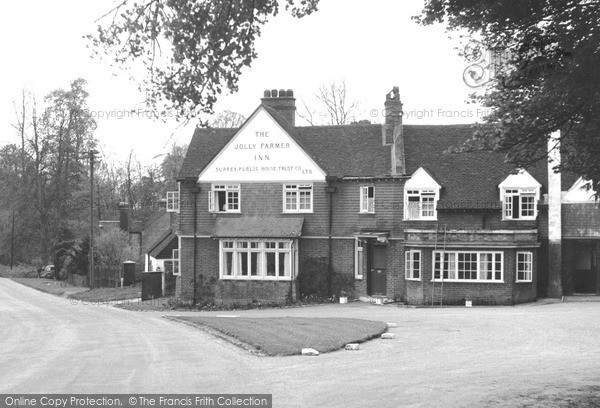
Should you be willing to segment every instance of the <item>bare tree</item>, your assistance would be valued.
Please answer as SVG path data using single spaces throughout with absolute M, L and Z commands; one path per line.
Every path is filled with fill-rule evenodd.
M 242 115 L 238 113 L 229 110 L 225 110 L 216 114 L 213 120 L 209 124 L 210 127 L 217 128 L 236 128 L 240 126 L 245 122 L 246 118 Z
M 330 84 L 321 86 L 315 95 L 317 108 L 310 109 L 305 101 L 302 101 L 303 108 L 297 114 L 311 125 L 320 125 L 324 124 L 335 125 L 345 125 L 350 124 L 355 121 L 355 117 L 356 111 L 360 103 L 357 101 L 348 99 L 346 85 L 344 79 L 339 84 L 334 81 Z

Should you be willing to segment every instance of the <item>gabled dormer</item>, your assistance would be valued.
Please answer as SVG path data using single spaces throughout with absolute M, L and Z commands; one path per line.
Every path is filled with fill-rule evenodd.
M 503 209 L 502 214 L 502 220 L 536 220 L 538 212 L 538 203 L 540 196 L 541 184 L 529 173 L 525 169 L 520 169 L 515 173 L 510 175 L 498 185 Z
M 437 205 L 439 200 L 441 187 L 429 173 L 422 167 L 415 171 L 409 180 L 405 183 L 404 190 L 404 220 L 437 220 Z

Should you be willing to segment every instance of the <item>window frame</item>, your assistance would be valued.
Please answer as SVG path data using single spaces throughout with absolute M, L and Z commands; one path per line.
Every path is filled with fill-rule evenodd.
M 453 250 L 439 251 L 432 251 L 432 281 L 439 282 L 478 283 L 504 283 L 504 251 L 457 251 Z M 483 273 L 492 273 L 492 279 L 481 279 Z M 473 274 L 473 271 L 476 275 L 476 279 L 465 279 L 466 273 Z M 491 259 L 487 260 L 483 264 L 482 255 L 492 255 Z M 482 265 L 488 266 L 493 265 L 491 270 L 482 268 Z M 441 267 L 438 273 L 436 266 L 443 260 Z M 471 268 L 475 264 L 475 271 Z M 446 274 L 446 265 L 447 263 L 448 269 Z M 466 255 L 470 255 L 468 261 Z M 473 261 L 472 255 L 476 255 Z M 460 278 L 462 272 L 464 278 Z M 498 272 L 500 277 L 496 278 Z M 438 254 L 440 254 L 440 257 L 438 261 Z M 442 259 L 441 254 L 445 254 Z M 499 270 L 495 267 L 499 266 Z M 446 255 L 448 259 L 446 262 Z M 460 259 L 462 254 L 462 260 Z
M 406 250 L 405 253 L 405 279 L 412 281 L 422 281 L 422 250 Z M 415 268 L 415 259 L 415 255 L 418 255 L 418 260 L 416 260 L 418 263 L 418 268 Z M 419 276 L 415 277 L 415 272 L 416 270 Z
M 529 283 L 533 282 L 533 251 L 517 251 L 516 253 L 515 278 L 516 283 Z M 529 278 L 523 279 L 519 279 L 519 272 L 525 273 L 525 277 L 529 276 Z M 520 271 L 520 265 L 524 265 L 529 267 L 529 270 Z M 520 254 L 526 257 L 524 261 L 520 261 L 519 258 Z
M 291 281 L 294 277 L 294 252 L 293 241 L 289 240 L 273 239 L 219 239 L 219 279 L 224 280 L 248 280 L 271 281 Z M 275 275 L 268 275 L 267 264 L 267 253 L 275 253 Z M 231 253 L 231 275 L 224 274 L 224 253 Z M 256 275 L 252 275 L 252 254 L 258 254 L 257 261 L 258 269 Z M 240 268 L 240 260 L 241 254 L 246 254 L 246 275 Z M 281 264 L 280 259 L 280 255 L 284 255 L 284 269 L 283 276 L 280 270 Z M 271 244 L 275 244 L 273 248 L 267 247 L 267 243 Z M 287 253 L 287 262 L 285 259 Z M 253 248 L 252 244 L 256 244 Z
M 520 220 L 527 221 L 536 220 L 538 213 L 538 200 L 539 188 L 531 187 L 524 188 L 522 187 L 503 187 L 502 192 L 502 220 L 513 221 L 518 221 Z M 518 216 L 515 218 L 515 197 L 518 197 Z M 531 215 L 526 215 L 524 214 L 531 212 Z M 526 203 L 524 197 L 528 199 Z
M 229 184 L 213 183 L 209 192 L 208 207 L 209 212 L 214 213 L 241 213 L 241 184 Z M 218 209 L 218 205 L 216 194 L 220 192 L 224 192 L 225 204 L 224 202 L 225 209 L 222 211 Z M 230 193 L 233 194 L 237 193 L 237 208 L 233 209 L 229 209 L 230 203 L 229 204 L 230 197 Z
M 364 279 L 364 273 L 366 269 L 365 260 L 365 255 L 366 251 L 364 250 L 367 244 L 366 240 L 356 237 L 355 240 L 355 271 L 354 276 L 356 280 L 360 280 Z
M 283 213 L 313 213 L 313 208 L 314 188 L 312 183 L 298 183 L 294 184 L 291 183 L 287 184 L 283 184 Z M 300 209 L 301 201 L 301 189 L 305 189 L 302 191 L 309 191 L 310 200 L 309 204 L 310 208 L 306 209 Z M 294 195 L 295 208 L 288 209 L 287 202 L 287 197 L 288 193 L 293 193 Z
M 375 186 L 371 185 L 367 186 L 360 186 L 359 190 L 360 198 L 360 202 L 359 213 L 368 214 L 375 214 Z M 371 197 L 369 197 L 369 192 L 371 192 Z
M 180 251 L 178 248 L 172 250 L 173 273 L 174 276 L 179 276 L 181 275 L 180 262 Z
M 166 211 L 168 212 L 172 212 L 179 213 L 180 209 L 180 194 L 179 190 L 175 191 L 167 191 L 166 198 Z
M 437 206 L 439 199 L 439 189 L 433 188 L 405 188 L 404 195 L 404 220 L 417 221 L 429 221 L 438 219 Z M 409 209 L 411 202 L 418 203 L 418 212 L 419 216 L 417 218 L 413 218 Z M 428 203 L 433 202 L 433 209 L 426 209 L 424 203 L 426 202 L 423 198 L 432 198 L 432 200 L 427 200 Z M 432 215 L 428 216 L 423 215 L 425 211 L 432 212 Z M 410 197 L 418 197 L 418 201 L 411 201 Z

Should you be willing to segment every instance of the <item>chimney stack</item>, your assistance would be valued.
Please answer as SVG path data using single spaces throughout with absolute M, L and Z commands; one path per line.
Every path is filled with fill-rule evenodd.
M 274 109 L 285 118 L 288 123 L 293 127 L 295 126 L 295 111 L 296 113 L 295 99 L 293 95 L 293 91 L 291 89 L 285 90 L 283 89 L 279 90 L 273 89 L 273 90 L 264 90 L 264 96 L 261 100 L 264 105 Z
M 129 231 L 129 204 L 126 202 L 119 202 L 118 204 L 119 216 L 119 226 L 121 230 L 125 231 Z
M 385 123 L 383 126 L 382 138 L 383 145 L 391 145 L 391 175 L 405 175 L 405 169 L 404 142 L 402 123 L 402 104 L 400 100 L 399 90 L 399 86 L 394 86 L 392 90 L 386 95 L 386 99 L 384 104 L 385 110 Z

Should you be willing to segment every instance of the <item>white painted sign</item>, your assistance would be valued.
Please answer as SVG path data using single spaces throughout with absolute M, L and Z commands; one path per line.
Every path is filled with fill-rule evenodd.
M 320 168 L 271 116 L 264 108 L 260 107 L 231 140 L 199 176 L 199 182 L 227 182 L 234 181 L 238 182 L 255 181 L 325 181 L 325 174 Z

